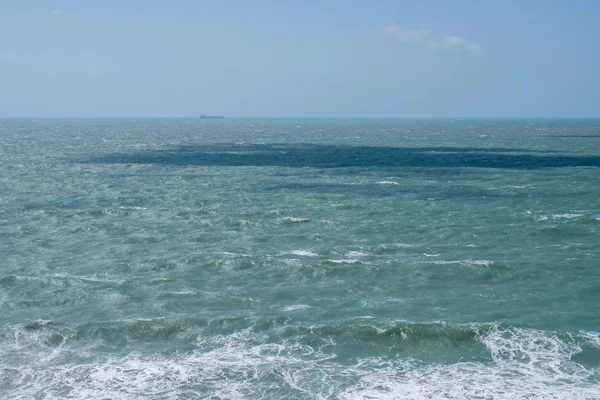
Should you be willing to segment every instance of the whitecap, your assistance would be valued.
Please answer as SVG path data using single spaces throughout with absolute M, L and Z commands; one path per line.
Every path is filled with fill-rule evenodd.
M 456 261 L 424 261 L 424 263 L 429 263 L 437 265 L 455 264 L 461 264 L 462 262 L 463 261 L 459 261 L 455 260 Z
M 361 263 L 360 260 L 356 259 L 330 259 L 326 261 L 328 261 L 332 263 L 343 264 L 350 264 Z
M 495 264 L 495 262 L 490 260 L 442 260 L 438 261 L 423 261 L 423 263 L 426 263 L 440 265 L 445 265 L 458 264 L 466 266 L 490 266 Z
M 99 399 L 189 398 L 206 397 L 210 394 L 222 398 L 265 398 L 279 398 L 402 399 L 492 399 L 496 400 L 597 399 L 600 388 L 597 378 L 598 370 L 586 367 L 571 359 L 581 349 L 576 340 L 568 336 L 529 329 L 497 327 L 483 330 L 475 338 L 489 351 L 489 359 L 481 361 L 462 361 L 434 363 L 399 357 L 358 357 L 354 363 L 340 363 L 331 348 L 337 344 L 330 338 L 324 338 L 325 345 L 312 347 L 300 342 L 273 343 L 267 334 L 248 328 L 229 335 L 199 336 L 196 351 L 168 354 L 157 353 L 146 355 L 135 353 L 124 355 L 98 354 L 89 362 L 73 363 L 71 342 L 64 342 L 57 348 L 45 347 L 44 342 L 50 331 L 29 331 L 16 327 L 12 350 L 22 352 L 33 341 L 39 345 L 31 349 L 29 363 L 5 362 L 0 366 L 3 388 L 15 398 L 63 398 L 66 392 L 80 398 Z M 0 357 L 7 352 L 6 343 L 0 349 Z M 581 335 L 596 337 L 599 333 L 587 332 Z M 369 315 L 357 318 L 372 319 Z
M 507 329 L 495 328 L 486 334 L 482 334 L 479 339 L 490 351 L 493 362 L 461 362 L 433 365 L 413 360 L 392 361 L 381 358 L 373 358 L 363 359 L 359 365 L 360 369 L 351 368 L 359 377 L 357 383 L 345 389 L 340 398 L 349 399 L 428 399 L 433 398 L 442 400 L 457 399 L 532 400 L 556 399 L 567 400 L 586 399 L 595 400 L 599 398 L 600 384 L 591 379 L 596 373 L 571 360 L 572 356 L 581 350 L 577 344 L 567 339 L 562 339 L 553 334 L 529 329 Z
M 554 219 L 571 219 L 578 218 L 583 216 L 583 214 L 578 214 L 566 213 L 564 214 L 553 214 L 552 217 Z
M 314 257 L 319 255 L 309 250 L 292 250 L 283 254 L 290 254 L 299 256 L 303 256 Z
M 169 292 L 170 294 L 179 295 L 192 295 L 198 293 L 195 291 L 190 289 L 186 289 L 188 290 L 185 290 Z
M 598 349 L 600 349 L 600 332 L 595 332 L 583 331 L 579 333 L 585 340 L 588 344 Z
M 310 219 L 306 218 L 294 217 L 286 217 L 282 220 L 297 223 L 303 223 L 310 222 Z
M 150 280 L 150 283 L 156 283 L 167 282 L 171 281 L 171 279 L 163 277 L 158 277 L 160 278 L 154 278 Z
M 487 266 L 494 265 L 495 263 L 494 261 L 488 260 L 467 260 L 464 262 L 468 265 L 482 265 Z
M 282 308 L 282 311 L 286 312 L 300 310 L 311 308 L 309 305 L 302 304 L 298 304 L 296 305 L 292 305 L 286 306 Z
M 367 254 L 359 251 L 350 251 L 346 253 L 347 258 L 348 257 L 356 257 L 367 256 Z
M 399 183 L 392 181 L 379 181 L 375 183 L 378 183 L 376 184 L 389 185 L 399 185 Z
M 234 253 L 226 251 L 223 251 L 219 253 L 221 254 L 232 257 L 251 257 L 251 255 L 250 254 L 240 253 Z

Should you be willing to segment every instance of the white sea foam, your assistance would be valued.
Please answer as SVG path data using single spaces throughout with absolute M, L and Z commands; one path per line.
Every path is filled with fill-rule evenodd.
M 367 254 L 359 251 L 350 251 L 346 253 L 347 258 L 348 257 L 358 257 L 367 256 Z
M 412 360 L 397 363 L 375 358 L 363 360 L 362 366 L 374 368 L 375 374 L 366 368 L 356 372 L 360 377 L 358 384 L 345 390 L 339 398 L 352 399 L 481 399 L 506 400 L 517 399 L 553 400 L 600 399 L 600 384 L 598 380 L 598 372 L 571 361 L 571 356 L 580 351 L 579 345 L 542 332 L 524 329 L 495 329 L 480 337 L 481 342 L 487 346 L 493 359 L 492 363 L 462 362 L 448 364 L 428 365 Z
M 528 329 L 498 327 L 484 332 L 477 338 L 489 351 L 490 361 L 453 362 L 433 364 L 418 360 L 383 357 L 360 358 L 353 364 L 338 363 L 335 354 L 322 350 L 336 345 L 331 341 L 323 348 L 309 346 L 294 342 L 273 343 L 264 335 L 248 329 L 231 334 L 213 337 L 199 337 L 197 351 L 168 356 L 131 354 L 123 356 L 94 353 L 93 362 L 68 363 L 71 351 L 66 342 L 54 348 L 44 347 L 40 331 L 22 330 L 15 334 L 9 350 L 5 339 L 0 347 L 0 355 L 4 360 L 8 350 L 22 352 L 31 350 L 26 363 L 4 362 L 0 368 L 1 395 L 7 399 L 43 398 L 48 399 L 72 398 L 87 399 L 201 398 L 213 396 L 236 399 L 265 399 L 293 397 L 301 399 L 328 398 L 351 399 L 415 399 L 572 400 L 600 398 L 599 370 L 574 362 L 571 357 L 582 350 L 577 341 L 589 337 L 598 337 L 599 333 L 588 332 L 570 337 Z M 30 348 L 32 340 L 40 342 L 36 349 Z
M 451 261 L 441 260 L 439 261 L 423 261 L 423 263 L 439 265 L 456 264 L 461 264 L 464 262 L 462 261 L 457 261 L 459 260 Z
M 157 278 L 154 278 L 150 280 L 150 283 L 157 283 L 168 282 L 172 279 L 161 277 Z
M 186 290 L 176 291 L 170 292 L 171 294 L 180 295 L 191 295 L 196 294 L 198 293 L 194 290 L 188 289 Z
M 393 181 L 389 181 L 385 180 L 387 181 L 380 181 L 376 182 L 377 184 L 388 185 L 399 185 L 399 183 Z
M 121 283 L 125 280 L 118 280 L 109 278 L 104 276 L 92 275 L 86 276 L 88 275 L 75 275 L 63 273 L 56 273 L 53 277 L 69 280 L 77 280 L 85 282 L 85 281 L 89 282 L 108 283 Z
M 297 223 L 305 223 L 310 221 L 311 220 L 307 218 L 293 217 L 286 217 L 282 220 Z
M 300 310 L 311 308 L 309 305 L 302 304 L 298 304 L 296 305 L 292 305 L 286 306 L 282 308 L 282 311 L 286 312 Z
M 329 259 L 328 261 L 332 263 L 343 264 L 351 264 L 360 263 L 360 260 L 356 259 Z
M 584 331 L 580 332 L 580 334 L 585 340 L 587 344 L 592 346 L 598 349 L 600 349 L 600 332 L 595 332 Z
M 219 253 L 227 256 L 236 257 L 251 257 L 251 255 L 249 254 L 239 253 L 235 253 L 224 251 Z
M 440 260 L 438 261 L 421 261 L 424 263 L 440 265 L 445 265 L 458 264 L 466 266 L 491 266 L 495 264 L 495 262 L 490 260 Z
M 552 217 L 554 219 L 571 219 L 578 218 L 583 216 L 583 214 L 576 214 L 570 213 L 567 213 L 563 214 L 553 214 Z
M 309 250 L 303 250 L 299 249 L 301 250 L 292 250 L 288 252 L 284 253 L 285 254 L 290 254 L 300 256 L 314 257 L 319 255 Z
M 494 261 L 488 260 L 467 260 L 464 262 L 468 265 L 482 265 L 487 266 L 494 265 L 495 263 Z

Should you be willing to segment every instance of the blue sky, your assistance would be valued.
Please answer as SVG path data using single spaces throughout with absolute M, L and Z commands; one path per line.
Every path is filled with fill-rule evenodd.
M 156 117 L 195 116 L 201 113 L 243 117 L 600 117 L 600 0 L 544 1 L 440 1 L 183 1 L 58 1 L 0 0 L 0 117 Z

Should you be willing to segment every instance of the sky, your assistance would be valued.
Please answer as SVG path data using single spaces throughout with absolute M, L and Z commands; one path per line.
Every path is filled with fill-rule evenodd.
M 392 117 L 405 118 L 454 117 L 600 117 L 600 0 L 404 1 L 400 0 L 210 1 L 152 1 L 0 0 L 0 117 L 194 117 L 202 113 L 239 117 Z

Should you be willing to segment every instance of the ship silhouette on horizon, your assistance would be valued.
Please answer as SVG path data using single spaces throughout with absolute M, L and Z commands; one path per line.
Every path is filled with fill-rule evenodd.
M 202 114 L 198 117 L 201 119 L 223 119 L 224 117 L 225 116 L 212 115 L 208 115 Z

